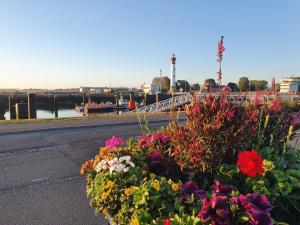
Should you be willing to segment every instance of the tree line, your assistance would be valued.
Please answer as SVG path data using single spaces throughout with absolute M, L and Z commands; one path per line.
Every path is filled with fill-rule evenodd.
M 244 77 L 240 77 L 238 83 L 230 82 L 226 85 L 234 92 L 241 91 L 262 91 L 267 89 L 268 87 L 268 82 L 265 80 L 249 80 L 248 77 L 242 76 Z M 191 85 L 188 81 L 184 80 L 177 80 L 176 87 L 177 90 L 187 91 L 196 91 L 200 90 L 200 84 L 198 83 Z M 165 76 L 163 76 L 160 81 L 160 77 L 155 77 L 152 82 L 154 84 L 160 85 L 161 81 L 161 91 L 164 92 L 168 92 L 170 89 L 170 81 L 169 77 Z M 215 80 L 216 79 L 210 78 L 209 78 L 204 81 L 204 85 L 214 87 L 218 85 Z

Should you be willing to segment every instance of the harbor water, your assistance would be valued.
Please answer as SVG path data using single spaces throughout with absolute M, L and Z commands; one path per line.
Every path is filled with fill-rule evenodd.
M 84 116 L 81 113 L 77 112 L 73 109 L 58 109 L 58 118 L 75 117 L 79 117 Z M 55 118 L 55 112 L 53 111 L 43 110 L 39 110 L 38 108 L 37 113 L 37 118 L 39 119 L 43 118 L 41 119 Z M 8 110 L 7 112 L 6 110 L 5 115 L 6 120 L 10 120 L 10 114 Z

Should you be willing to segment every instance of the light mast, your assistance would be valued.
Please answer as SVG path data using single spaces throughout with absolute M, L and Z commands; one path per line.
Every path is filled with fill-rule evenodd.
M 170 92 L 172 92 L 172 93 L 176 91 L 176 80 L 177 82 L 176 77 L 176 58 L 174 53 L 171 59 L 171 72 L 170 87 Z

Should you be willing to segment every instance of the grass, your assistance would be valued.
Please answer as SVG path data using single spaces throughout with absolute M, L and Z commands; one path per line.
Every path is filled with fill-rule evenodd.
M 142 118 L 150 116 L 166 116 L 166 115 L 170 116 L 172 114 L 168 112 L 157 112 L 155 113 L 140 113 L 137 115 L 136 113 L 128 114 L 107 114 L 90 116 L 82 117 L 73 117 L 57 118 L 37 119 L 31 119 L 11 120 L 0 120 L 0 125 L 7 124 L 16 124 L 35 123 L 56 122 L 66 121 L 85 120 L 103 119 L 120 118 L 134 118 L 138 117 Z M 179 113 L 182 114 L 184 113 Z

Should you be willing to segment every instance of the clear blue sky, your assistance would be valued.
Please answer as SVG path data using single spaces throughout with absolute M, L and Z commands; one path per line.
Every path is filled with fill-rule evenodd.
M 84 85 L 101 86 L 109 85 L 111 80 L 112 86 L 140 86 L 142 82 L 150 82 L 161 68 L 166 76 L 170 74 L 169 59 L 173 52 L 177 55 L 177 79 L 188 79 L 194 82 L 200 82 L 209 77 L 216 78 L 217 65 L 216 60 L 216 46 L 220 35 L 224 35 L 225 51 L 223 65 L 223 83 L 230 81 L 237 81 L 242 74 L 252 79 L 264 79 L 270 82 L 273 76 L 278 80 L 284 76 L 292 74 L 300 76 L 300 0 L 294 0 L 197 0 L 93 0 L 0 0 L 0 88 L 66 88 Z

